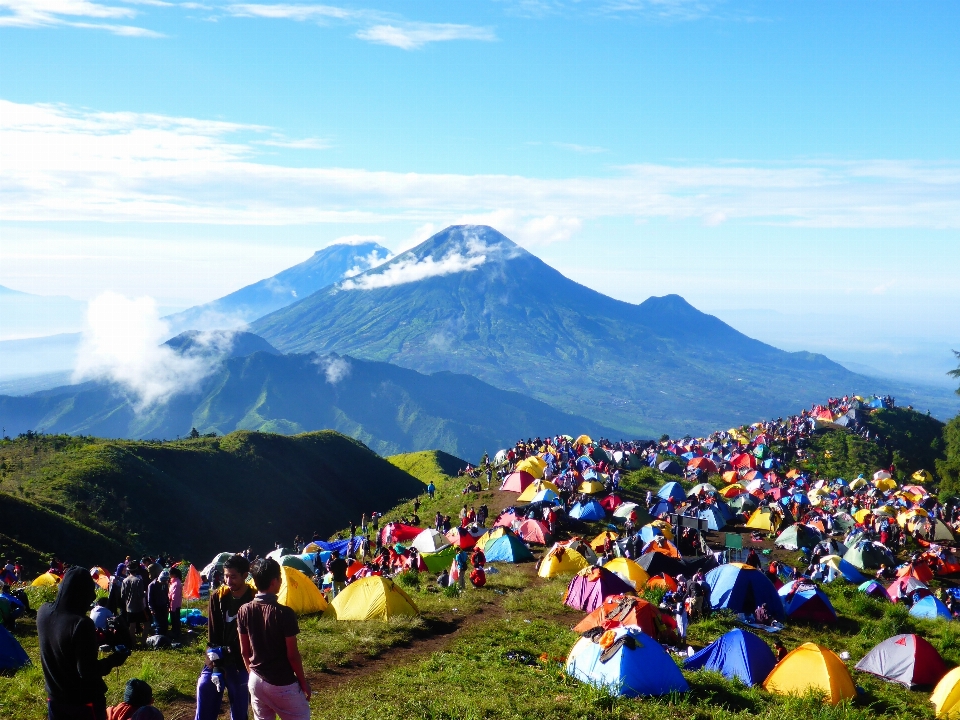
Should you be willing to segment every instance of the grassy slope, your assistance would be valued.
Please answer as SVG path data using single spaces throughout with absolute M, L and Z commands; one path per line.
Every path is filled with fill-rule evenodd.
M 7 468 L 0 472 L 0 508 L 9 508 L 14 501 L 29 500 L 32 514 L 12 512 L 2 531 L 39 549 L 59 554 L 67 561 L 89 565 L 116 562 L 124 551 L 166 551 L 204 563 L 217 552 L 252 545 L 262 551 L 273 547 L 275 541 L 291 542 L 294 535 L 320 531 L 325 536 L 364 512 L 385 509 L 422 490 L 420 483 L 358 442 L 334 432 L 326 431 L 289 437 L 248 432 L 236 432 L 225 437 L 158 443 L 59 437 L 27 438 L 0 443 L 0 457 Z M 74 523 L 79 523 L 113 543 L 98 545 Z M 62 522 L 36 511 L 36 504 L 64 517 Z M 49 521 L 50 531 L 35 527 L 35 516 Z

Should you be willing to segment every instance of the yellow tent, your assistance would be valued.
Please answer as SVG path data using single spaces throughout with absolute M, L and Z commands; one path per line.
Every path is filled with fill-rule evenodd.
M 585 481 L 580 484 L 577 491 L 584 494 L 596 494 L 604 491 L 604 486 L 602 483 L 595 481 Z
M 934 704 L 936 716 L 940 718 L 960 718 L 960 666 L 949 671 L 937 684 L 929 701 Z
M 543 490 L 551 490 L 556 493 L 559 493 L 559 488 L 552 482 L 544 480 L 539 480 L 530 484 L 518 497 L 516 503 L 527 503 L 531 502 L 536 494 Z
M 808 642 L 794 649 L 774 668 L 763 683 L 763 687 L 771 693 L 790 695 L 803 695 L 812 690 L 822 692 L 830 705 L 836 705 L 844 699 L 851 699 L 857 696 L 856 688 L 849 671 L 843 661 L 832 651 L 822 646 Z
M 303 552 L 304 554 L 321 552 L 320 546 L 316 542 L 312 542 L 304 547 Z
M 487 544 L 509 532 L 507 529 L 501 526 L 493 528 L 489 531 L 481 536 L 476 542 L 476 546 L 482 550 L 484 550 L 486 545 Z
M 291 608 L 299 615 L 306 615 L 323 612 L 327 609 L 328 604 L 321 591 L 305 574 L 293 567 L 281 565 L 282 583 L 278 596 L 278 603 Z
M 754 511 L 746 524 L 746 527 L 759 530 L 766 532 L 777 532 L 782 521 L 782 517 L 774 512 L 768 507 L 761 507 Z
M 626 558 L 619 557 L 612 559 L 602 567 L 614 573 L 638 589 L 642 589 L 650 578 L 649 574 L 638 564 L 634 561 Z
M 57 576 L 48 572 L 37 577 L 31 584 L 33 586 L 55 586 L 61 581 Z
M 418 616 L 419 611 L 410 597 L 391 580 L 380 576 L 368 576 L 360 579 L 348 585 L 340 594 L 335 597 L 330 606 L 337 619 L 343 621 L 387 620 L 396 616 Z
M 602 532 L 589 543 L 590 547 L 598 552 L 602 552 L 607 536 L 609 536 L 612 542 L 618 539 L 619 536 L 617 532 L 611 530 L 607 530 Z
M 646 525 L 650 527 L 658 528 L 663 536 L 672 541 L 674 537 L 670 524 L 662 520 L 655 520 Z
M 867 516 L 868 516 L 873 512 L 869 509 L 862 509 L 853 514 L 854 519 L 860 524 L 862 524 Z
M 928 482 L 933 480 L 933 475 L 928 470 L 920 469 L 913 473 L 911 477 L 915 482 L 920 483 Z
M 722 477 L 723 481 L 728 484 L 736 482 L 738 479 L 738 473 L 733 470 L 723 472 Z
M 542 479 L 544 474 L 544 467 L 535 461 L 540 459 L 532 456 L 517 463 L 515 467 L 515 471 L 520 472 L 526 472 L 537 479 Z
M 574 442 L 575 445 L 592 445 L 593 443 L 592 439 L 586 435 L 580 435 Z
M 867 485 L 867 481 L 862 477 L 858 477 L 849 483 L 849 488 L 852 490 L 856 490 Z
M 547 578 L 563 574 L 574 574 L 587 567 L 590 563 L 576 550 L 560 546 L 554 545 L 540 563 L 538 570 L 538 576 Z
M 882 491 L 886 492 L 886 491 L 895 489 L 898 487 L 897 483 L 893 479 L 888 477 L 877 480 L 874 483 L 877 488 Z

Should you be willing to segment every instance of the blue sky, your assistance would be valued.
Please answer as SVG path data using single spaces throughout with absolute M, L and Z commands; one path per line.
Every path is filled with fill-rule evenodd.
M 455 221 L 489 222 L 578 281 L 626 301 L 674 291 L 755 336 L 790 349 L 805 347 L 864 364 L 929 363 L 931 376 L 953 366 L 949 348 L 960 341 L 960 44 L 956 40 L 960 8 L 955 3 L 829 2 L 729 2 L 658 0 L 316 4 L 131 2 L 116 0 L 0 0 L 0 283 L 24 291 L 89 299 L 107 290 L 154 297 L 168 308 L 205 301 L 287 267 L 339 237 L 371 236 L 396 251 Z

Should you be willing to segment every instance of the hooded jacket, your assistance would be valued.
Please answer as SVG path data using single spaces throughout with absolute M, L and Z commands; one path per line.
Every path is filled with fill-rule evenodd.
M 37 615 L 41 662 L 47 694 L 50 699 L 66 704 L 85 704 L 104 700 L 107 689 L 102 677 L 125 658 L 116 656 L 98 660 L 99 647 L 95 625 L 86 613 L 96 596 L 94 582 L 86 568 L 74 567 L 67 571 L 59 587 L 56 600 L 42 605 Z

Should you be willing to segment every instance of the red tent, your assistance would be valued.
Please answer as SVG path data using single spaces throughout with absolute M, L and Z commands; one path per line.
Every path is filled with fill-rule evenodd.
M 624 503 L 623 499 L 618 494 L 611 494 L 599 500 L 602 507 L 611 512 Z
M 423 528 L 405 525 L 400 523 L 390 523 L 381 529 L 381 537 L 383 544 L 387 545 L 399 542 L 406 542 L 413 539 L 423 531 Z
M 917 635 L 908 634 L 894 636 L 883 641 L 871 650 L 856 666 L 857 670 L 875 675 L 890 682 L 899 683 L 909 688 L 920 686 L 933 686 L 947 673 L 947 667 L 937 650 L 927 641 Z
M 512 528 L 513 523 L 518 520 L 517 516 L 512 512 L 508 512 L 499 516 L 494 524 L 494 527 L 499 527 Z
M 695 457 L 689 461 L 687 467 L 690 468 L 696 468 L 706 472 L 717 473 L 718 469 L 715 463 L 706 457 Z
M 752 454 L 746 453 L 740 453 L 732 458 L 731 463 L 732 466 L 739 469 L 745 468 L 756 469 L 757 465 L 757 459 Z
M 526 520 L 520 524 L 517 530 L 517 534 L 526 542 L 536 544 L 545 545 L 550 543 L 548 527 L 543 521 L 532 520 Z
M 468 549 L 472 548 L 476 545 L 477 541 L 487 530 L 483 528 L 473 528 L 453 527 L 445 536 L 450 543 L 455 546 L 464 549 Z
M 521 493 L 531 484 L 536 480 L 531 474 L 524 471 L 517 471 L 507 475 L 502 484 L 499 490 Z

